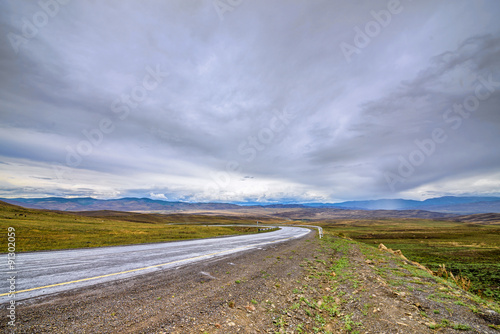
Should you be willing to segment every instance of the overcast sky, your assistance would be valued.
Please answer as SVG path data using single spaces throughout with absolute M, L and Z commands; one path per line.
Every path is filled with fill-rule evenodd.
M 44 0 L 40 1 L 4 0 L 0 2 L 0 197 L 90 196 L 98 198 L 141 197 L 188 201 L 279 201 L 332 202 L 357 199 L 400 198 L 422 199 L 444 195 L 500 195 L 500 1 L 446 1 L 218 0 L 138 1 Z

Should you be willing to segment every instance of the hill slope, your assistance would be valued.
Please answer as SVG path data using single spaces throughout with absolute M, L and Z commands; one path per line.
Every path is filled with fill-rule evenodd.
M 414 209 L 438 212 L 462 214 L 487 213 L 500 213 L 500 198 L 496 197 L 465 197 L 445 196 L 443 197 L 433 198 L 421 201 L 398 199 L 387 199 L 364 201 L 353 201 L 331 204 L 331 206 L 343 208 L 373 210 L 410 210 Z
M 50 197 L 48 198 L 30 198 L 0 199 L 8 203 L 29 208 L 44 209 L 66 211 L 95 211 L 102 210 L 125 211 L 172 211 L 195 210 L 211 210 L 215 209 L 219 210 L 236 209 L 241 207 L 233 204 L 217 203 L 197 203 L 171 202 L 159 200 L 154 200 L 147 198 L 123 198 L 119 199 L 103 200 L 91 198 L 68 198 Z
M 117 212 L 99 212 L 95 213 L 87 212 L 88 216 L 69 212 L 33 209 L 29 209 L 5 203 L 0 201 L 0 228 L 6 231 L 8 227 L 14 227 L 16 234 L 16 252 L 46 250 L 96 247 L 182 240 L 203 238 L 227 235 L 253 233 L 257 232 L 257 227 L 217 226 L 200 226 L 200 222 L 216 225 L 240 223 L 247 223 L 251 221 L 243 219 L 238 220 L 215 216 L 207 217 L 199 215 L 163 215 Z M 7 249 L 7 238 L 0 240 L 1 252 Z
M 252 208 L 281 209 L 308 209 L 321 208 L 359 210 L 416 210 L 455 214 L 500 213 L 500 197 L 463 197 L 445 196 L 421 201 L 398 199 L 387 199 L 364 201 L 351 201 L 339 203 L 274 204 L 244 203 L 201 203 L 175 202 L 145 198 L 126 198 L 106 200 L 102 200 L 91 198 L 61 198 L 57 197 L 41 198 L 28 198 L 0 199 L 9 203 L 30 208 L 70 211 L 92 211 L 103 210 L 126 211 L 173 211 L 232 210 L 244 210 Z

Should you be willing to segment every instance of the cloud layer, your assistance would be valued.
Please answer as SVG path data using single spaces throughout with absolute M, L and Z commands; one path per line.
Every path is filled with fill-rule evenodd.
M 112 1 L 88 2 L 45 0 L 38 2 L 9 0 L 0 3 L 0 196 L 91 196 L 103 198 L 137 196 L 194 201 L 325 201 L 394 197 L 420 198 L 448 194 L 481 194 L 500 195 L 500 49 L 500 4 L 496 1 L 336 1 L 180 1 Z

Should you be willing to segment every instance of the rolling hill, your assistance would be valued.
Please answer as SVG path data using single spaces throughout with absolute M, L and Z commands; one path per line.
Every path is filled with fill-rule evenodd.
M 352 201 L 330 204 L 308 204 L 309 206 L 322 207 L 331 207 L 352 209 L 373 210 L 423 210 L 436 212 L 460 214 L 493 213 L 500 213 L 500 197 L 465 197 L 445 196 L 443 197 L 433 198 L 421 201 L 398 199 L 386 199 L 362 201 Z
M 245 204 L 241 203 L 205 203 L 175 202 L 145 198 L 127 198 L 104 200 L 87 197 L 81 198 L 62 198 L 58 197 L 36 198 L 24 198 L 0 199 L 8 203 L 29 208 L 57 210 L 64 211 L 93 211 L 102 210 L 125 211 L 150 211 L 173 212 L 193 211 L 234 210 L 257 208 L 276 209 L 310 209 L 319 208 L 359 210 L 394 210 L 427 211 L 443 213 L 464 215 L 484 213 L 500 213 L 500 197 L 463 197 L 445 196 L 421 201 L 398 199 L 386 199 L 363 201 L 352 201 L 337 203 L 304 203 L 258 204 L 254 202 Z

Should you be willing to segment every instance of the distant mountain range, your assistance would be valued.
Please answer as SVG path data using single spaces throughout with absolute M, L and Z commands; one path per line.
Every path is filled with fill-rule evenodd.
M 198 203 L 172 202 L 160 200 L 154 200 L 147 198 L 127 198 L 104 200 L 87 197 L 83 198 L 71 198 L 49 197 L 47 198 L 29 198 L 1 199 L 0 200 L 8 203 L 28 208 L 67 211 L 95 211 L 102 210 L 125 211 L 172 211 L 195 210 L 230 210 L 240 208 L 240 206 L 234 204 L 218 203 Z
M 255 207 L 281 209 L 304 208 L 330 208 L 360 210 L 416 210 L 455 214 L 500 213 L 500 197 L 463 197 L 445 196 L 421 201 L 398 199 L 387 199 L 364 201 L 351 201 L 339 203 L 321 203 L 285 204 L 257 205 L 253 203 L 246 205 L 227 203 L 199 203 L 173 202 L 143 198 L 127 198 L 103 200 L 88 197 L 82 198 L 62 198 L 58 197 L 40 198 L 26 198 L 0 199 L 5 202 L 29 208 L 68 211 L 90 211 L 103 210 L 126 211 L 169 211 L 235 210 Z
M 446 213 L 464 214 L 487 213 L 500 213 L 500 197 L 466 197 L 444 196 L 421 201 L 398 199 L 386 199 L 366 201 L 351 201 L 333 204 L 331 205 L 338 208 L 373 210 L 422 210 Z

